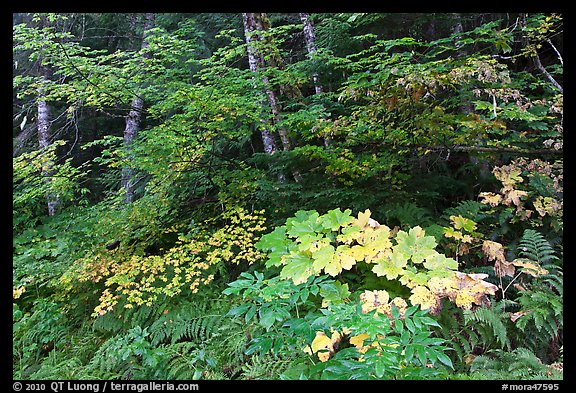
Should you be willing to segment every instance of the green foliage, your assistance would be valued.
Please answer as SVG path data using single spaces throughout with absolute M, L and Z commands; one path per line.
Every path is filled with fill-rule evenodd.
M 495 285 L 482 281 L 482 275 L 469 275 L 458 272 L 458 264 L 454 259 L 446 257 L 435 250 L 437 244 L 434 236 L 427 236 L 422 228 L 417 226 L 406 232 L 402 230 L 393 235 L 388 227 L 380 224 L 371 218 L 369 210 L 358 214 L 357 218 L 352 217 L 350 210 L 333 209 L 321 216 L 317 211 L 299 211 L 282 226 L 278 227 L 272 232 L 263 236 L 256 246 L 270 254 L 266 267 L 282 267 L 279 277 L 292 280 L 296 284 L 304 283 L 310 277 L 325 273 L 335 277 L 359 264 L 366 264 L 369 270 L 377 276 L 392 280 L 397 280 L 411 290 L 410 302 L 434 313 L 439 313 L 442 298 L 447 297 L 461 307 L 468 309 L 474 304 L 478 305 L 486 302 L 487 294 L 494 294 Z
M 542 266 L 547 265 L 559 259 L 555 254 L 555 251 L 547 240 L 537 231 L 530 229 L 526 229 L 518 245 L 518 254 L 520 257 L 528 259 L 537 263 Z
M 562 379 L 560 373 L 542 363 L 530 350 L 520 347 L 510 352 L 506 352 L 501 350 L 495 350 L 491 353 L 486 355 L 476 357 L 472 363 L 471 370 L 471 374 L 472 378 L 497 380 L 501 379 L 516 380 L 523 380 Z
M 37 365 L 41 362 L 42 358 L 54 348 L 59 348 L 64 345 L 66 341 L 63 328 L 67 323 L 66 318 L 60 310 L 59 304 L 40 297 L 34 304 L 31 312 L 22 313 L 16 304 L 14 304 L 13 311 L 13 355 L 14 376 L 21 379 L 29 377 L 34 371 Z
M 479 308 L 473 311 L 465 310 L 463 314 L 464 318 L 464 324 L 470 329 L 475 331 L 473 337 L 480 340 L 469 347 L 476 347 L 481 346 L 484 350 L 496 347 L 510 349 L 511 345 L 507 329 L 507 319 L 508 315 L 498 308 L 492 307 Z

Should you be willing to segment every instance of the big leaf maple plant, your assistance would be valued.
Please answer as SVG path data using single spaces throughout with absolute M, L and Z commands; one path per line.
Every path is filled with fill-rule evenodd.
M 494 295 L 498 286 L 485 281 L 487 274 L 469 274 L 458 271 L 458 262 L 436 251 L 437 242 L 433 236 L 427 236 L 422 228 L 417 226 L 405 231 L 401 230 L 396 232 L 372 219 L 370 210 L 366 210 L 353 217 L 350 209 L 343 211 L 338 208 L 321 215 L 315 211 L 299 211 L 282 226 L 263 236 L 256 246 L 261 250 L 268 253 L 267 267 L 281 267 L 280 277 L 291 280 L 296 284 L 304 283 L 310 276 L 325 274 L 335 277 L 361 263 L 367 264 L 375 275 L 390 280 L 397 280 L 411 291 L 411 295 L 408 300 L 433 314 L 440 312 L 442 299 L 446 298 L 465 309 L 489 303 L 488 295 Z

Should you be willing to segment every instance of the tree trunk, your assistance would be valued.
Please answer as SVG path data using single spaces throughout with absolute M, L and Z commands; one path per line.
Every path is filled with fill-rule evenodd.
M 311 57 L 315 54 L 317 50 L 315 42 L 315 34 L 313 25 L 308 13 L 300 13 L 300 18 L 303 24 L 303 29 L 308 53 Z M 315 93 L 318 94 L 322 93 L 323 88 L 322 87 L 319 80 L 319 74 L 316 72 L 313 73 L 313 78 L 315 90 Z
M 41 79 L 40 87 L 38 89 L 38 97 L 36 105 L 37 111 L 37 129 L 38 141 L 40 149 L 47 149 L 51 144 L 52 135 L 51 130 L 51 108 L 46 99 L 47 93 L 43 85 L 49 82 L 51 72 L 49 68 L 42 64 L 44 55 L 43 57 L 42 49 L 38 61 L 38 73 Z M 48 213 L 49 216 L 54 216 L 56 213 L 56 207 L 59 203 L 59 199 L 57 194 L 48 191 L 46 196 Z M 42 174 L 44 178 L 44 183 L 49 186 L 51 182 L 51 177 L 53 174 L 53 162 L 49 159 L 42 170 Z M 49 22 L 42 19 L 42 24 L 46 26 Z
M 45 99 L 45 91 L 41 86 L 38 91 L 39 96 L 37 102 L 37 129 L 39 146 L 41 149 L 45 149 L 49 147 L 51 143 L 51 133 L 50 129 L 51 119 L 51 107 Z M 46 196 L 48 212 L 49 216 L 54 216 L 56 212 L 56 207 L 59 203 L 58 196 L 53 193 L 49 192 Z M 50 184 L 52 172 L 52 165 L 51 161 L 48 161 L 42 171 L 45 184 Z M 42 80 L 47 82 L 48 76 L 48 72 L 45 67 L 41 66 Z
M 130 153 L 130 148 L 139 130 L 141 121 L 141 116 L 144 106 L 144 100 L 140 97 L 135 97 L 131 104 L 131 108 L 126 118 L 124 134 L 124 145 L 128 152 L 128 159 L 131 160 Z M 125 202 L 130 203 L 134 201 L 135 181 L 135 171 L 130 164 L 126 164 L 122 169 L 121 185 L 125 192 Z M 141 44 L 141 49 L 144 49 L 148 47 L 148 43 L 145 39 L 147 31 L 154 27 L 154 13 L 146 13 L 145 18 L 144 31 Z M 143 58 L 149 58 L 149 54 L 144 54 Z
M 317 50 L 315 40 L 315 35 L 314 28 L 312 22 L 308 13 L 300 13 L 300 18 L 303 24 L 303 29 L 307 50 L 310 57 L 313 58 L 313 57 Z M 312 76 L 315 90 L 315 94 L 322 94 L 323 88 L 320 83 L 319 74 L 315 71 Z M 331 139 L 330 135 L 324 135 L 324 144 L 327 148 L 331 143 Z
M 254 33 L 255 29 L 255 21 L 254 14 L 250 13 L 243 13 L 242 15 L 243 19 L 245 38 L 247 45 L 247 49 L 250 72 L 258 73 L 260 69 L 264 67 L 264 61 L 263 57 L 256 49 L 254 43 L 258 40 L 258 36 Z M 276 150 L 276 145 L 273 136 L 269 130 L 271 125 L 265 120 L 266 116 L 263 115 L 259 117 L 261 120 L 260 131 L 263 143 L 265 153 L 272 155 Z M 267 81 L 267 77 L 263 77 L 263 81 Z
M 277 100 L 276 95 L 268 78 L 264 73 L 266 65 L 262 51 L 257 48 L 259 43 L 262 43 L 262 37 L 257 32 L 267 29 L 267 18 L 265 14 L 257 13 L 242 13 L 249 60 L 249 65 L 252 72 L 257 73 L 263 72 L 261 76 L 265 94 L 273 117 L 273 122 L 277 127 L 283 150 L 287 151 L 291 150 L 291 145 L 287 131 L 284 127 L 278 126 L 282 120 L 281 113 L 281 108 Z M 267 116 L 262 116 L 262 125 L 261 132 L 265 150 L 275 151 L 275 145 L 269 145 L 273 140 L 272 136 L 268 130 L 270 125 L 264 120 Z M 302 175 L 297 171 L 293 171 L 293 175 L 296 182 L 302 182 Z

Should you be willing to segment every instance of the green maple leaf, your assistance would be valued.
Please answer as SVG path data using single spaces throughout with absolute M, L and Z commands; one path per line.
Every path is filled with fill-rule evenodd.
M 266 263 L 266 267 L 274 266 L 278 266 L 282 264 L 282 256 L 288 253 L 294 244 L 286 235 L 286 226 L 280 226 L 270 233 L 263 235 L 259 241 L 255 243 L 255 247 L 262 251 L 269 252 L 268 259 Z
M 405 254 L 401 253 L 393 253 L 390 257 L 386 257 L 378 261 L 372 270 L 377 276 L 386 276 L 386 278 L 392 280 L 396 278 L 404 273 L 404 267 L 406 267 L 408 260 Z
M 286 226 L 279 226 L 269 233 L 262 236 L 259 241 L 254 244 L 259 250 L 264 251 L 275 251 L 281 249 L 286 250 L 288 245 L 292 243 L 286 236 Z
M 424 264 L 423 262 L 424 267 L 430 270 L 439 270 L 437 271 L 446 270 L 457 270 L 458 266 L 458 262 L 452 258 L 447 258 L 446 256 L 435 251 L 434 253 L 426 257 Z
M 410 229 L 408 233 L 404 231 L 399 231 L 396 236 L 397 244 L 394 248 L 394 251 L 403 253 L 409 257 L 415 263 L 422 263 L 427 257 L 437 253 L 434 249 L 437 244 L 433 236 L 425 236 L 424 230 L 421 227 L 417 226 Z
M 334 247 L 331 245 L 325 245 L 325 246 L 316 251 L 312 253 L 313 263 L 313 268 L 315 272 L 319 273 L 323 268 L 328 273 L 327 269 L 334 270 L 330 267 L 333 263 L 333 259 L 335 251 Z
M 301 253 L 290 252 L 292 253 L 284 256 L 283 259 L 285 265 L 280 273 L 280 277 L 285 278 L 291 279 L 297 285 L 305 282 L 311 275 L 315 274 L 312 264 L 312 259 L 305 255 Z
M 427 285 L 430 276 L 426 273 L 417 271 L 413 266 L 407 266 L 404 270 L 402 275 L 400 276 L 399 281 L 404 285 L 410 288 L 421 285 Z
M 354 221 L 354 219 L 351 215 L 351 210 L 347 209 L 343 212 L 338 208 L 330 211 L 324 215 L 320 217 L 320 223 L 324 229 L 328 229 L 332 231 L 336 231 L 342 227 L 346 226 Z
M 307 234 L 297 238 L 298 246 L 298 250 L 302 251 L 313 250 L 322 247 L 321 243 L 329 242 L 330 241 L 322 236 L 322 235 L 314 233 L 315 234 Z
M 295 217 L 289 218 L 286 222 L 287 234 L 291 237 L 297 238 L 304 235 L 313 235 L 317 233 L 322 231 L 322 225 L 318 222 L 319 214 L 315 211 L 298 211 L 295 215 Z

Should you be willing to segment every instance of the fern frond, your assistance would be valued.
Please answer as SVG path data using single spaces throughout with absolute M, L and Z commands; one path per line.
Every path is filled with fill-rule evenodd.
M 442 217 L 449 223 L 449 217 L 453 215 L 458 216 L 459 215 L 477 222 L 481 220 L 487 216 L 482 212 L 488 209 L 488 205 L 472 200 L 465 200 L 459 202 L 456 206 L 448 208 L 443 212 Z
M 390 205 L 384 213 L 387 225 L 398 225 L 401 227 L 411 227 L 417 225 L 427 225 L 432 223 L 431 213 L 426 209 L 418 206 L 412 202 L 406 202 L 402 204 L 397 203 Z
M 496 308 L 492 307 L 480 307 L 473 311 L 468 310 L 464 311 L 464 318 L 465 324 L 471 326 L 479 332 L 485 346 L 490 346 L 494 340 L 499 344 L 500 348 L 511 348 L 507 328 L 503 321 L 507 314 Z
M 492 351 L 484 355 L 478 356 L 474 359 L 470 370 L 473 377 L 484 379 L 500 380 L 503 379 L 549 379 L 547 366 L 529 349 L 520 347 L 510 352 L 499 350 Z
M 199 351 L 196 344 L 189 342 L 182 342 L 178 343 L 160 346 L 164 351 L 164 358 L 163 367 L 156 372 L 156 377 L 162 379 L 185 380 L 195 380 L 199 378 L 203 370 L 201 366 L 198 362 L 201 358 L 198 353 Z
M 532 229 L 526 229 L 523 234 L 522 238 L 520 240 L 518 248 L 518 256 L 529 259 L 541 265 L 547 264 L 551 262 L 560 259 L 555 255 L 555 251 L 548 241 L 538 232 Z
M 279 377 L 295 359 L 288 357 L 290 358 L 276 356 L 269 354 L 262 356 L 252 356 L 249 362 L 242 365 L 243 378 L 255 380 L 263 380 L 278 379 Z

